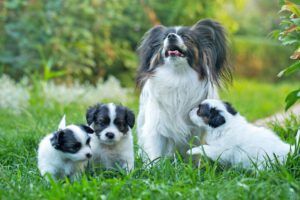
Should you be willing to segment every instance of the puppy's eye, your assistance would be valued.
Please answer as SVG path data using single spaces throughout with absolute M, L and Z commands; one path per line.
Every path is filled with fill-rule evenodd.
M 82 143 L 78 142 L 74 144 L 73 148 L 77 150 L 79 150 L 81 148 L 81 144 Z
M 90 145 L 90 142 L 91 138 L 88 138 L 86 142 L 86 145 Z
M 190 38 L 186 35 L 182 35 L 182 37 L 181 35 L 182 39 L 186 40 L 190 40 Z

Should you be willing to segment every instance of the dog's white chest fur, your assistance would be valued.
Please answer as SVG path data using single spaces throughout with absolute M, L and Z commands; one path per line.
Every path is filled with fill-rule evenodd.
M 188 146 L 188 140 L 193 133 L 197 131 L 200 136 L 200 130 L 193 126 L 189 119 L 188 115 L 189 111 L 207 97 L 213 98 L 217 98 L 217 93 L 215 88 L 208 82 L 204 80 L 199 80 L 198 74 L 184 61 L 177 63 L 172 62 L 172 64 L 167 62 L 163 66 L 157 67 L 153 77 L 149 78 L 144 85 L 140 99 L 140 110 L 138 118 L 138 127 L 139 145 L 141 145 L 148 155 L 151 160 L 162 155 L 169 155 L 173 154 L 175 149 L 183 152 Z

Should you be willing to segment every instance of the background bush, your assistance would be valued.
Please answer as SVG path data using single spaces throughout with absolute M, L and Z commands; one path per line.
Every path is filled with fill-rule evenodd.
M 265 67 L 287 65 L 288 59 L 283 59 L 287 50 L 280 46 L 278 56 L 274 56 L 278 50 L 276 45 L 272 46 L 269 42 L 265 43 L 260 43 L 271 29 L 277 25 L 269 15 L 273 16 L 277 13 L 276 0 L 269 1 L 265 3 L 247 0 L 220 0 L 216 1 L 196 0 L 183 1 L 179 0 L 149 1 L 151 0 L 124 0 L 120 1 L 114 0 L 109 1 L 99 0 L 65 0 L 5 0 L 0 2 L 0 72 L 8 74 L 17 80 L 24 76 L 38 75 L 47 80 L 53 78 L 71 83 L 74 78 L 83 81 L 87 80 L 95 84 L 100 77 L 106 79 L 109 75 L 113 75 L 122 81 L 123 85 L 133 85 L 134 76 L 138 63 L 135 51 L 140 40 L 145 32 L 154 25 L 159 24 L 170 25 L 191 25 L 200 19 L 207 17 L 214 18 L 222 22 L 232 37 L 255 35 L 259 40 L 237 38 L 233 47 L 234 57 L 232 64 L 238 66 L 238 72 L 247 76 L 255 76 L 263 71 Z M 245 10 L 252 10 L 255 14 L 244 15 Z M 264 6 L 269 13 L 256 8 Z M 264 16 L 265 20 L 257 20 Z M 256 31 L 258 27 L 265 27 Z M 270 52 L 271 55 L 263 55 Z

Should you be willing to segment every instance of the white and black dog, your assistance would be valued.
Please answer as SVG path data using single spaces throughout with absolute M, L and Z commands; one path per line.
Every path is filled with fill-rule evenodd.
M 153 28 L 146 33 L 138 50 L 140 59 L 140 65 L 137 77 L 137 84 L 141 89 L 139 113 L 137 121 L 138 143 L 151 161 L 162 156 L 171 156 L 178 150 L 183 156 L 189 147 L 188 141 L 194 136 L 201 136 L 202 130 L 192 124 L 188 116 L 190 110 L 200 103 L 203 100 L 209 98 L 218 98 L 217 88 L 220 84 L 222 78 L 230 78 L 230 67 L 226 64 L 227 52 L 226 37 L 224 29 L 219 23 L 209 19 L 205 19 L 198 22 L 194 25 L 190 27 L 166 27 L 161 25 Z
M 56 180 L 61 178 L 68 177 L 72 179 L 77 176 L 82 172 L 83 172 L 88 162 L 88 160 L 92 155 L 90 144 L 90 138 L 89 134 L 95 133 L 89 126 L 83 125 L 70 125 L 66 126 L 65 115 L 59 124 L 58 131 L 48 135 L 42 139 L 39 145 L 38 152 L 38 167 L 42 176 L 46 175 L 48 173 Z
M 88 124 L 95 130 L 95 134 L 92 136 L 91 145 L 93 157 L 92 162 L 93 166 L 98 165 L 102 166 L 107 169 L 116 169 L 120 167 L 129 171 L 134 168 L 134 157 L 133 140 L 132 133 L 131 129 L 133 128 L 135 121 L 135 117 L 132 111 L 125 107 L 110 103 L 108 104 L 98 104 L 88 109 L 86 115 L 86 119 Z
M 258 127 L 246 121 L 246 119 L 239 114 L 229 103 L 214 99 L 206 99 L 199 106 L 193 109 L 190 113 L 190 117 L 194 124 L 200 127 L 204 127 L 207 132 L 206 139 L 207 144 L 196 147 L 187 152 L 190 154 L 196 154 L 205 155 L 215 161 L 217 160 L 224 164 L 228 164 L 234 166 L 239 166 L 245 168 L 254 168 L 263 169 L 267 167 L 269 161 L 273 162 L 277 159 L 280 163 L 284 163 L 289 152 L 294 152 L 295 147 L 282 141 L 273 131 L 263 127 Z M 295 140 L 299 142 L 300 132 L 298 132 Z

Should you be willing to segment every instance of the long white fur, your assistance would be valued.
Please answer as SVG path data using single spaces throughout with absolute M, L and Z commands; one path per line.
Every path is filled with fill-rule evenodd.
M 86 153 L 92 153 L 90 147 L 86 146 L 81 149 L 75 154 L 65 153 L 61 151 L 57 150 L 52 146 L 50 141 L 54 134 L 53 133 L 48 135 L 42 139 L 39 145 L 38 152 L 38 167 L 42 176 L 44 176 L 47 174 L 51 175 L 55 180 L 63 178 L 68 176 L 72 179 L 76 178 L 80 173 L 84 171 L 88 161 L 86 157 Z M 83 131 L 76 125 L 70 125 L 66 126 L 65 114 L 59 124 L 59 130 L 67 128 L 72 130 L 75 134 L 76 138 L 83 143 L 85 143 L 87 139 L 87 134 Z M 45 178 L 48 180 L 48 177 Z
M 205 128 L 207 132 L 206 139 L 206 145 L 193 148 L 186 153 L 196 155 L 198 154 L 207 156 L 215 161 L 217 160 L 222 163 L 245 168 L 254 168 L 255 166 L 259 169 L 263 169 L 268 166 L 266 161 L 274 162 L 277 158 L 279 162 L 284 163 L 289 152 L 294 152 L 295 147 L 282 141 L 273 131 L 263 127 L 258 127 L 246 121 L 246 119 L 239 114 L 233 115 L 228 113 L 223 103 L 219 100 L 208 99 L 202 102 L 207 103 L 212 107 L 216 107 L 218 110 L 222 110 L 221 114 L 225 119 L 226 123 L 219 127 L 213 128 L 204 123 L 201 117 L 197 115 L 198 108 L 194 108 L 190 113 L 190 118 L 197 126 Z M 299 130 L 296 138 L 299 142 L 300 132 Z
M 162 156 L 172 156 L 177 151 L 184 155 L 189 146 L 188 142 L 193 136 L 197 136 L 201 137 L 202 129 L 192 124 L 188 116 L 190 110 L 200 103 L 203 100 L 207 98 L 218 98 L 217 89 L 210 79 L 206 80 L 199 80 L 198 73 L 190 67 L 185 57 L 168 57 L 164 59 L 164 65 L 156 67 L 154 75 L 146 81 L 141 93 L 139 112 L 137 120 L 138 143 L 142 150 L 142 157 L 152 160 Z M 164 46 L 168 45 L 165 41 Z M 208 75 L 209 72 L 207 67 Z
M 127 170 L 127 171 L 131 171 L 134 167 L 134 155 L 133 142 L 132 131 L 130 127 L 126 135 L 120 132 L 113 122 L 116 117 L 116 105 L 112 103 L 108 104 L 110 121 L 110 125 L 100 133 L 100 140 L 94 133 L 91 137 L 91 147 L 93 156 L 92 161 L 94 166 L 100 165 L 107 169 L 112 169 L 116 168 L 116 163 L 120 164 L 120 167 Z M 105 136 L 105 132 L 112 132 L 116 135 L 112 144 Z

